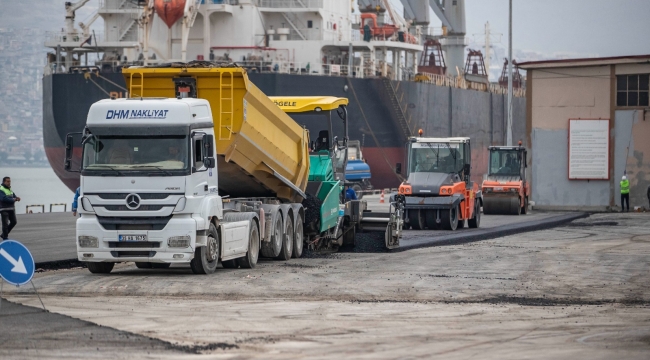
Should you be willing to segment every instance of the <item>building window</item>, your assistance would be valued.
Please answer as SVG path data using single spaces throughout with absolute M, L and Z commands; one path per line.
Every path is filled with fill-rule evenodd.
M 307 23 L 307 28 L 312 28 L 313 26 L 313 22 L 312 20 L 308 20 Z
M 635 75 L 617 75 L 617 98 L 616 102 L 617 106 L 628 106 L 633 107 L 642 106 L 649 107 L 649 90 L 650 74 L 637 74 Z

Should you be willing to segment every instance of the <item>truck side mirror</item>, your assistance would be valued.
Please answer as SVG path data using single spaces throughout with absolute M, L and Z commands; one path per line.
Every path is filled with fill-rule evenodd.
M 402 164 L 400 163 L 396 163 L 396 167 L 395 170 L 396 174 L 401 174 L 401 170 Z
M 206 168 L 215 168 L 216 164 L 216 161 L 214 157 L 214 139 L 213 135 L 205 134 L 202 140 L 204 148 L 204 155 L 203 163 Z
M 73 134 L 67 134 L 66 137 L 65 150 L 64 169 L 69 172 L 79 172 L 71 169 L 73 152 Z

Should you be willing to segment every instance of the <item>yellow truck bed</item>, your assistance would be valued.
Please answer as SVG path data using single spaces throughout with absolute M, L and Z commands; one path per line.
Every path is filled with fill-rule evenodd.
M 235 197 L 277 197 L 287 201 L 300 202 L 308 181 L 309 169 L 309 135 L 307 130 L 303 128 L 284 112 L 249 80 L 244 69 L 232 67 L 195 68 L 173 67 L 131 67 L 123 70 L 130 97 L 177 97 L 174 78 L 193 78 L 196 82 L 196 97 L 208 100 L 211 106 L 218 158 L 217 164 L 220 194 Z

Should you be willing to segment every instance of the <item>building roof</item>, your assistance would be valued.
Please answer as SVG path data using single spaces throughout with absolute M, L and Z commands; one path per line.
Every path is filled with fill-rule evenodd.
M 573 67 L 593 66 L 617 64 L 644 63 L 650 63 L 650 54 L 645 55 L 635 55 L 611 57 L 589 58 L 562 59 L 556 60 L 533 61 L 520 63 L 517 66 L 523 69 L 550 68 Z

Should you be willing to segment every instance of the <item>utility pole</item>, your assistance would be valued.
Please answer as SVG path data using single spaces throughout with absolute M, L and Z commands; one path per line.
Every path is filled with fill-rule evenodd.
M 489 22 L 486 22 L 485 27 L 485 59 L 484 57 L 485 62 L 486 70 L 488 76 L 488 80 L 489 82 L 490 72 L 490 61 L 491 57 L 490 52 L 490 31 Z
M 512 80 L 513 72 L 512 45 L 512 0 L 509 0 L 509 31 L 508 35 L 509 39 L 508 48 L 508 100 L 507 123 L 507 146 L 512 146 L 512 108 L 513 86 Z

